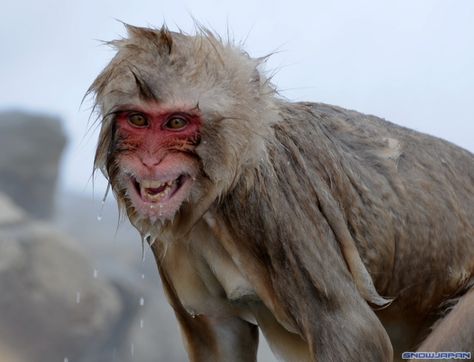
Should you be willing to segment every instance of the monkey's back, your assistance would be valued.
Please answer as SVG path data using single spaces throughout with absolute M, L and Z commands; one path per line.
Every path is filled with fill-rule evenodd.
M 378 291 L 383 295 L 396 297 L 400 305 L 409 304 L 421 311 L 431 310 L 437 302 L 449 295 L 454 295 L 469 282 L 474 270 L 474 155 L 463 149 L 441 139 L 401 127 L 379 118 L 324 104 L 298 103 L 290 106 L 289 113 L 302 112 L 300 120 L 291 127 L 301 141 L 300 145 L 310 164 L 323 173 L 333 196 L 341 207 L 346 222 L 363 260 L 373 278 Z M 309 139 L 307 128 L 317 127 L 325 139 Z M 315 154 L 315 142 L 325 143 L 327 147 L 318 147 Z

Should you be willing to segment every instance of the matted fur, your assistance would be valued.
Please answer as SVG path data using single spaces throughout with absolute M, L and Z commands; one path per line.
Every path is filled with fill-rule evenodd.
M 262 63 L 203 28 L 195 35 L 127 26 L 128 37 L 111 43 L 118 53 L 90 87 L 103 121 L 95 163 L 105 174 L 132 221 L 140 231 L 158 240 L 153 246 L 167 293 L 178 317 L 192 360 L 225 360 L 212 319 L 212 312 L 191 320 L 180 297 L 183 293 L 175 276 L 178 266 L 170 261 L 183 244 L 187 246 L 182 259 L 197 264 L 209 247 L 216 252 L 222 248 L 254 290 L 257 304 L 269 310 L 285 333 L 295 334 L 306 346 L 307 359 L 317 361 L 378 361 L 391 359 L 391 347 L 386 334 L 370 305 L 387 307 L 379 315 L 382 321 L 408 321 L 416 326 L 417 332 L 408 344 L 398 344 L 394 336 L 395 350 L 412 347 L 426 331 L 423 327 L 445 300 L 458 297 L 472 279 L 474 266 L 474 155 L 445 141 L 400 127 L 378 118 L 328 105 L 313 103 L 291 103 L 281 99 L 259 68 Z M 137 215 L 117 179 L 121 171 L 114 125 L 114 113 L 119 106 L 144 102 L 161 104 L 166 107 L 197 107 L 204 119 L 195 153 L 202 167 L 195 189 L 173 220 L 152 225 Z M 253 300 L 241 303 L 252 310 L 258 321 L 259 309 Z M 209 271 L 197 273 L 198 279 L 216 272 L 210 264 Z M 176 249 L 168 259 L 164 253 L 168 246 Z M 232 319 L 232 330 L 242 323 Z M 285 359 L 292 354 L 289 350 L 281 352 Z M 458 351 L 466 346 L 453 344 Z

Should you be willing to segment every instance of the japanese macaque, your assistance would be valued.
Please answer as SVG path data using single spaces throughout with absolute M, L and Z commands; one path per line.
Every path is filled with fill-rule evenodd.
M 192 36 L 180 32 L 127 26 L 128 36 L 110 43 L 118 52 L 91 86 L 102 123 L 95 164 L 107 177 L 121 207 L 153 250 L 166 294 L 176 314 L 190 361 L 256 361 L 259 327 L 275 354 L 284 361 L 388 361 L 401 358 L 402 351 L 474 351 L 474 156 L 469 152 L 439 139 L 403 128 L 378 118 L 321 103 L 292 103 L 281 98 L 261 68 L 266 58 L 254 59 L 234 45 L 203 29 Z

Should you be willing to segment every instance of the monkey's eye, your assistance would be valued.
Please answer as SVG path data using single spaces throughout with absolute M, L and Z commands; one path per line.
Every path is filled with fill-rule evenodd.
M 143 128 L 148 126 L 148 121 L 144 115 L 137 113 L 133 113 L 128 116 L 128 122 L 131 126 L 139 128 Z
M 183 128 L 188 125 L 188 121 L 182 117 L 175 116 L 171 118 L 165 123 L 165 128 L 172 130 L 178 130 Z

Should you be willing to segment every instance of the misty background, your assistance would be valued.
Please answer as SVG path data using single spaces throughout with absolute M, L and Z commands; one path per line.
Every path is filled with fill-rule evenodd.
M 29 138 L 37 129 L 26 122 L 20 132 L 0 135 L 0 160 L 16 160 L 19 153 L 15 146 L 28 143 L 33 155 L 45 154 L 56 138 L 58 151 L 46 162 L 59 174 L 49 181 L 28 173 L 29 167 L 14 163 L 24 183 L 13 181 L 2 189 L 0 169 L 0 288 L 18 288 L 18 298 L 0 297 L 0 308 L 11 308 L 10 318 L 0 317 L 0 362 L 31 362 L 46 356 L 58 361 L 180 361 L 185 359 L 175 321 L 163 295 L 151 254 L 146 250 L 143 263 L 139 236 L 126 221 L 120 222 L 111 195 L 103 208 L 100 201 L 105 193 L 105 179 L 98 173 L 93 183 L 92 166 L 98 132 L 95 115 L 91 115 L 92 99 L 83 97 L 93 80 L 113 56 L 113 51 L 101 42 L 125 36 L 123 22 L 139 26 L 161 27 L 165 23 L 170 29 L 193 33 L 196 21 L 242 46 L 254 58 L 272 53 L 265 69 L 282 96 L 292 101 L 315 101 L 333 104 L 384 118 L 398 124 L 443 138 L 474 152 L 474 2 L 468 0 L 452 1 L 430 0 L 381 2 L 375 0 L 295 1 L 163 1 L 87 0 L 78 2 L 17 0 L 2 3 L 0 7 L 0 111 L 0 133 L 3 120 L 15 118 L 47 119 L 43 145 Z M 15 199 L 15 195 L 26 195 L 42 182 L 51 186 L 51 212 L 41 213 L 42 201 L 34 205 L 34 196 L 25 200 Z M 34 258 L 22 260 L 26 266 L 32 260 L 45 261 L 13 273 L 16 258 L 27 258 L 28 254 Z M 29 343 L 27 348 L 19 348 L 13 341 L 17 339 L 36 341 L 38 332 L 46 342 Z M 261 353 L 262 361 L 274 361 L 266 348 Z M 37 291 L 24 294 L 23 285 Z M 61 332 L 71 328 L 71 335 Z M 53 323 L 54 317 L 64 323 Z

